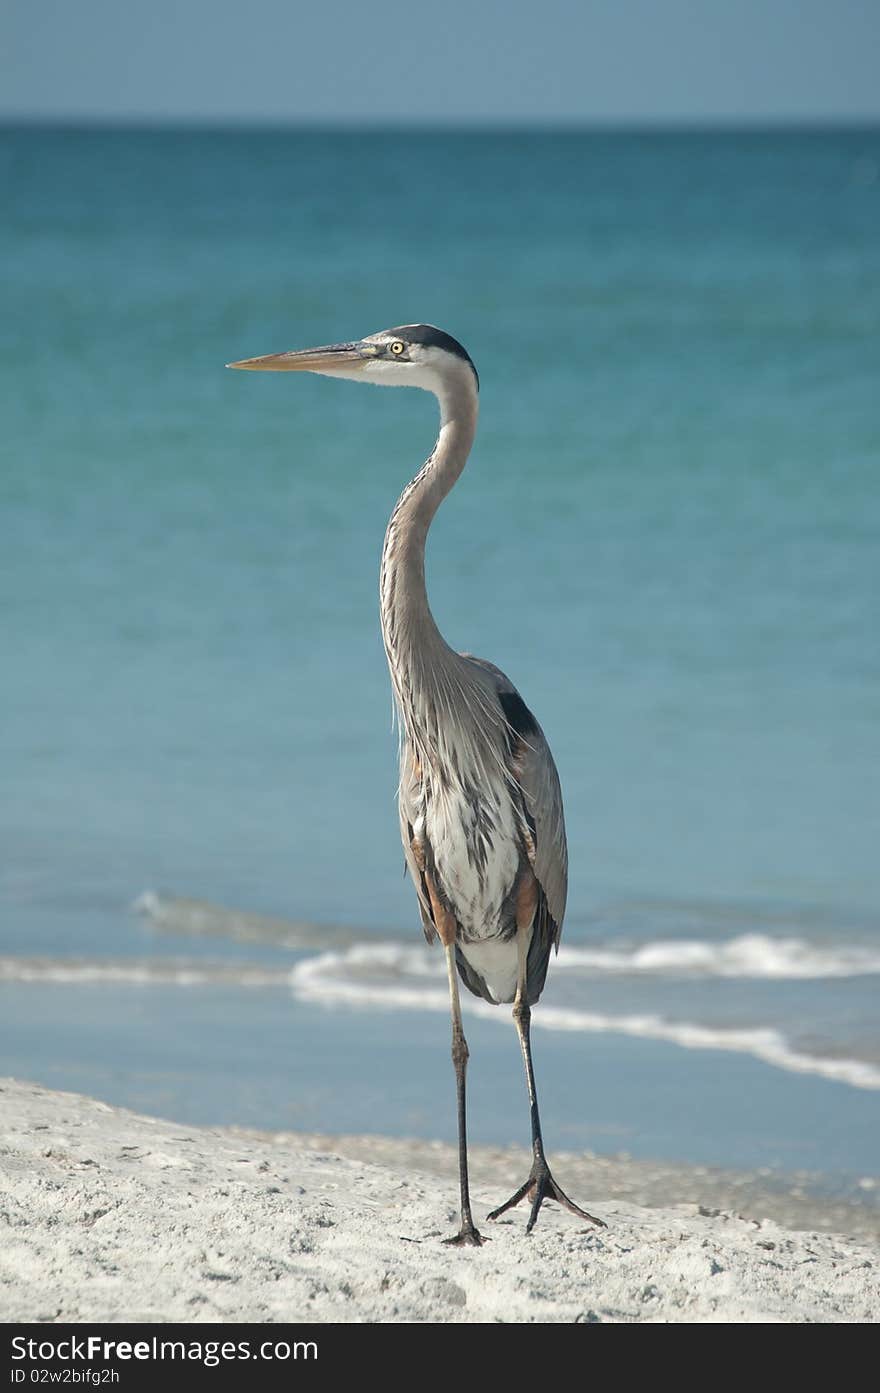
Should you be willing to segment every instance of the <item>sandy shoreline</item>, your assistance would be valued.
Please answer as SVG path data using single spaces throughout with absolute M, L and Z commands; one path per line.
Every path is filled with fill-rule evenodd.
M 821 1205 L 822 1233 L 815 1199 L 796 1191 L 775 1192 L 755 1178 L 597 1158 L 560 1158 L 557 1170 L 566 1189 L 609 1224 L 607 1230 L 590 1230 L 548 1204 L 532 1237 L 524 1236 L 524 1210 L 483 1228 L 492 1241 L 479 1250 L 446 1249 L 440 1240 L 455 1228 L 454 1154 L 448 1146 L 366 1137 L 328 1138 L 189 1127 L 141 1116 L 86 1098 L 7 1079 L 0 1083 L 0 1321 L 450 1321 L 773 1322 L 876 1321 L 880 1315 L 880 1255 L 872 1212 L 841 1199 Z M 475 1214 L 482 1215 L 524 1177 L 524 1153 L 475 1147 L 472 1161 Z

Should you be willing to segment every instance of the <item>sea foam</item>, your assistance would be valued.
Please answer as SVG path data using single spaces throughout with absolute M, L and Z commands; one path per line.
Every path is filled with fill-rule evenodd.
M 666 1019 L 656 1014 L 614 1014 L 547 1004 L 534 1012 L 533 1024 L 547 1030 L 587 1033 L 608 1033 L 658 1040 L 690 1049 L 717 1050 L 744 1054 L 790 1072 L 809 1074 L 863 1089 L 880 1089 L 880 1068 L 867 1061 L 809 1054 L 793 1046 L 780 1031 L 769 1027 L 730 1028 Z M 375 948 L 358 947 L 345 952 L 330 952 L 305 959 L 292 970 L 291 982 L 295 995 L 304 1000 L 366 1008 L 449 1011 L 442 961 L 436 960 L 431 967 L 425 953 L 388 944 Z M 489 1004 L 465 998 L 465 1009 L 485 1019 L 508 1024 L 509 1012 Z
M 80 985 L 113 983 L 123 985 L 164 985 L 192 987 L 218 985 L 257 987 L 285 986 L 289 980 L 289 969 L 267 969 L 258 965 L 197 963 L 179 959 L 74 959 L 0 956 L 0 982 L 15 982 Z
M 880 974 L 880 951 L 860 946 L 813 944 L 797 938 L 778 938 L 757 934 L 746 934 L 717 942 L 685 939 L 651 942 L 625 949 L 613 949 L 601 947 L 562 946 L 558 963 L 561 969 L 580 969 L 616 974 L 632 973 L 683 976 L 706 976 L 730 978 L 799 979 L 836 978 Z

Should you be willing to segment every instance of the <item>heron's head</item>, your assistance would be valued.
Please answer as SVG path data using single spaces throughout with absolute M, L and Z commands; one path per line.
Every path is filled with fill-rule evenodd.
M 480 389 L 477 372 L 467 352 L 458 341 L 436 327 L 421 324 L 401 326 L 378 332 L 358 341 L 267 355 L 229 363 L 228 367 L 248 370 L 307 371 L 323 375 L 370 382 L 378 385 L 419 387 L 443 397 L 455 385 L 466 385 L 471 391 Z

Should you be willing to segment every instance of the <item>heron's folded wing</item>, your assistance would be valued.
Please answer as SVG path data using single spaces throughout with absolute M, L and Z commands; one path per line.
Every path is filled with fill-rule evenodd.
M 514 775 L 521 792 L 532 845 L 526 845 L 529 859 L 546 901 L 546 908 L 552 921 L 552 939 L 558 945 L 566 905 L 568 861 L 562 797 L 557 770 L 547 742 L 539 726 L 535 721 L 531 732 L 518 735 L 513 756 Z
M 538 919 L 541 936 L 558 945 L 566 905 L 568 862 L 562 796 L 558 775 L 551 751 L 539 724 L 508 677 L 491 662 L 463 653 L 466 660 L 487 675 L 502 710 L 506 727 L 511 770 L 522 799 L 526 852 L 543 895 L 544 904 L 539 904 Z

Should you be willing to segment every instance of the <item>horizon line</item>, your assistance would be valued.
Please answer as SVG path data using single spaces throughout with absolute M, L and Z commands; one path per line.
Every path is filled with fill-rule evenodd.
M 0 112 L 0 129 L 18 128 L 86 131 L 109 130 L 138 132 L 187 131 L 210 133 L 421 134 L 712 134 L 880 131 L 880 115 L 772 116 L 529 118 L 467 118 L 452 121 L 441 118 L 416 121 L 393 118 L 335 118 L 250 116 L 158 115 L 131 114 L 51 115 Z

